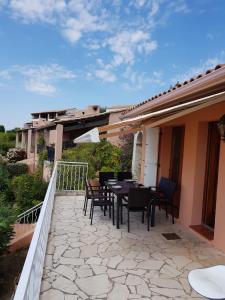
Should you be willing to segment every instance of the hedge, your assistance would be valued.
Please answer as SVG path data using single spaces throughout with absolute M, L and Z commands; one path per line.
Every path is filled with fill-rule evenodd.
M 7 168 L 10 179 L 11 178 L 15 176 L 20 176 L 20 175 L 28 173 L 28 166 L 25 164 L 19 163 L 13 164 L 15 163 L 11 163 L 7 165 Z

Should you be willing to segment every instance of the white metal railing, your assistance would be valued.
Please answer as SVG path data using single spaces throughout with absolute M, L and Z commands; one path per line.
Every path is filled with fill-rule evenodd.
M 88 168 L 88 163 L 60 162 L 56 162 L 42 206 L 40 213 L 26 259 L 13 300 L 38 300 L 39 296 L 43 272 L 45 256 L 48 240 L 48 236 L 50 228 L 51 219 L 53 208 L 55 193 L 57 191 L 77 191 L 84 190 L 85 184 L 85 179 L 87 178 Z
M 32 224 L 37 222 L 38 220 L 39 215 L 41 210 L 41 208 L 43 204 L 43 201 L 35 206 L 24 212 L 19 215 L 18 216 L 16 222 L 16 223 L 23 224 Z
M 57 187 L 57 191 L 81 191 L 85 190 L 85 180 L 87 179 L 88 169 L 88 163 L 82 162 L 73 162 L 59 161 L 58 164 Z
M 16 291 L 14 298 L 14 300 L 34 300 L 39 299 L 40 288 L 41 284 L 45 255 L 47 244 L 52 212 L 55 193 L 56 188 L 57 172 L 57 164 L 56 162 L 52 175 L 45 197 L 37 224 L 34 233 L 25 262 Z

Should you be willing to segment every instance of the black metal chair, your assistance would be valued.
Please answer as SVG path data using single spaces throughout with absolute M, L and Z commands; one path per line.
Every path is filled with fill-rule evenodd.
M 115 177 L 113 176 L 115 176 L 114 172 L 99 172 L 99 182 L 102 187 L 105 186 L 105 182 L 110 179 L 114 179 Z
M 132 172 L 119 172 L 118 171 L 117 176 L 118 181 L 122 181 L 126 179 L 132 179 Z
M 85 197 L 83 210 L 84 212 L 85 217 L 86 215 L 88 203 L 88 201 L 92 199 L 91 191 L 90 188 L 88 180 L 86 180 L 85 183 Z M 99 191 L 101 189 L 100 185 L 93 185 L 92 183 L 92 189 L 95 191 Z
M 88 182 L 89 188 L 90 186 L 91 196 L 91 208 L 90 210 L 91 226 L 93 221 L 94 207 L 98 206 L 99 207 L 104 211 L 104 215 L 106 215 L 106 208 L 109 207 L 109 218 L 110 216 L 110 219 L 112 214 L 113 225 L 115 224 L 114 207 L 114 195 L 110 193 L 108 189 L 103 189 L 105 190 L 100 189 L 98 190 L 94 190 L 90 183 L 91 182 Z M 112 209 L 112 213 L 111 211 Z
M 152 218 L 151 225 L 154 226 L 155 218 L 155 206 L 159 206 L 159 207 L 163 206 L 165 207 L 166 215 L 167 219 L 168 217 L 168 208 L 169 206 L 171 210 L 172 220 L 173 225 L 174 223 L 174 209 L 175 207 L 173 203 L 173 198 L 176 187 L 176 183 L 164 177 L 163 176 L 160 180 L 159 185 L 154 187 L 150 187 L 151 189 L 151 203 L 152 209 L 151 207 L 152 214 Z
M 150 211 L 151 206 L 150 203 L 150 198 L 151 194 L 149 188 L 138 187 L 136 188 L 130 188 L 129 190 L 127 204 L 123 205 L 127 208 L 128 218 L 128 232 L 130 232 L 130 212 L 142 212 L 142 223 L 144 223 L 144 216 L 146 211 L 147 213 L 147 229 L 149 232 L 150 216 L 151 212 Z

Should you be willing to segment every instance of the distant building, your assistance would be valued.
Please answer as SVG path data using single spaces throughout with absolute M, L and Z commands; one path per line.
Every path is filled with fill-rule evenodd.
M 90 105 L 83 109 L 74 109 L 54 110 L 31 113 L 32 119 L 30 122 L 25 123 L 23 128 L 17 131 L 16 143 L 16 147 L 25 149 L 27 153 L 27 163 L 34 169 L 38 156 L 39 151 L 44 147 L 54 147 L 55 156 L 55 160 L 61 160 L 63 150 L 74 146 L 73 139 L 96 127 L 110 124 L 119 121 L 122 113 L 132 106 L 115 106 L 103 109 L 98 105 Z M 113 144 L 119 146 L 120 144 L 120 138 L 117 136 L 106 138 Z

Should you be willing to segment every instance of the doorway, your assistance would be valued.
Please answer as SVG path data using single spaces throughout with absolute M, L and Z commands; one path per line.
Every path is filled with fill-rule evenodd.
M 184 126 L 183 126 L 172 127 L 172 132 L 171 153 L 170 166 L 169 173 L 169 177 L 172 181 L 176 183 L 176 189 L 173 200 L 173 203 L 175 207 L 175 217 L 179 217 L 180 198 L 181 186 L 182 167 L 183 159 L 184 136 L 185 128 Z
M 206 163 L 206 167 L 204 187 L 203 203 L 202 218 L 202 224 L 212 230 L 214 229 L 215 223 L 216 199 L 217 193 L 218 171 L 219 165 L 220 143 L 220 135 L 217 126 L 217 122 L 210 122 L 208 126 L 208 139 L 207 146 Z

